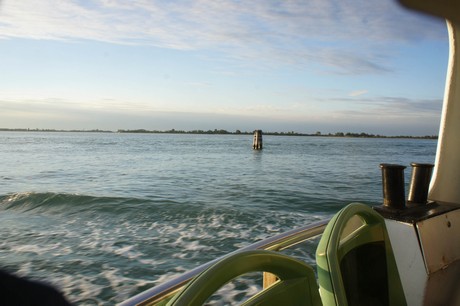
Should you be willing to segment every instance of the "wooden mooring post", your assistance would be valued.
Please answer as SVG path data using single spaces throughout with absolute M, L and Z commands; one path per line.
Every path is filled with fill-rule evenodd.
M 260 150 L 263 148 L 262 135 L 262 130 L 256 130 L 254 131 L 253 142 L 253 149 Z

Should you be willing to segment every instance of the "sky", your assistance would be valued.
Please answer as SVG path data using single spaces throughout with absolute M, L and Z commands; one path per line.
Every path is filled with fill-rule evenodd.
M 392 0 L 253 0 L 249 1 L 231 0 L 132 0 L 0 0 L 0 128 L 83 129 L 211 130 L 217 129 L 249 131 L 255 130 L 312 133 L 361 132 L 385 135 L 438 135 L 448 57 L 448 41 L 445 21 L 408 11 Z

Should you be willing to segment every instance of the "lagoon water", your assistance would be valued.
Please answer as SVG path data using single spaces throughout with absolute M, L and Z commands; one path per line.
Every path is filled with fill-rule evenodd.
M 435 140 L 277 136 L 264 136 L 264 150 L 252 151 L 252 135 L 123 134 L 111 133 L 0 132 L 0 267 L 15 274 L 48 282 L 57 287 L 76 305 L 112 305 L 198 265 L 253 242 L 281 232 L 329 217 L 346 204 L 357 201 L 378 206 L 382 199 L 380 163 L 397 163 L 406 165 L 406 183 L 409 179 L 411 162 L 434 163 L 436 144 Z M 314 256 L 314 245 L 309 245 L 297 254 L 310 263 Z

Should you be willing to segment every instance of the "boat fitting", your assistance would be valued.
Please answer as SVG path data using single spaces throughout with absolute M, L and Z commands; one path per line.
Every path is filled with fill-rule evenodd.
M 412 169 L 411 179 L 408 196 L 408 204 L 419 205 L 423 205 L 427 204 L 428 192 L 432 174 L 434 165 L 433 164 L 415 163 L 411 163 Z
M 388 208 L 399 209 L 405 209 L 405 197 L 404 174 L 404 170 L 406 167 L 402 165 L 392 164 L 380 164 L 380 168 L 382 169 L 383 200 L 383 206 Z

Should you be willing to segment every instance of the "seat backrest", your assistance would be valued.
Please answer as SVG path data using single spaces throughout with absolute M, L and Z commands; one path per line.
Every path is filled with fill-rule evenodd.
M 233 254 L 224 258 L 194 278 L 176 295 L 172 299 L 167 305 L 172 306 L 184 305 L 191 306 L 203 305 L 210 296 L 222 286 L 231 280 L 246 273 L 259 271 L 272 273 L 278 276 L 279 281 L 250 298 L 241 305 L 313 305 L 317 306 L 321 305 L 317 284 L 313 268 L 306 264 L 291 257 L 276 252 L 257 250 Z
M 337 213 L 328 224 L 318 246 L 316 254 L 317 268 L 321 299 L 325 305 L 406 305 L 406 302 L 399 275 L 384 220 L 381 216 L 367 205 L 355 203 L 347 206 Z

